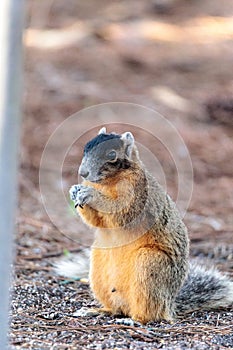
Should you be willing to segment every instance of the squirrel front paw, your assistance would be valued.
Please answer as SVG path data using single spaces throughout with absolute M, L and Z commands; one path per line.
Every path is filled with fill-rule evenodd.
M 90 187 L 85 186 L 81 184 L 77 185 L 73 185 L 69 190 L 70 198 L 74 203 L 75 204 L 75 208 L 78 206 L 82 208 L 86 204 L 92 199 L 93 195 L 93 189 Z

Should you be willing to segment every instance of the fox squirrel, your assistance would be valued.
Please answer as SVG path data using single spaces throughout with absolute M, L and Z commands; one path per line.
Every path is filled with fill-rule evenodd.
M 81 184 L 71 186 L 70 195 L 81 218 L 89 225 L 96 228 L 95 240 L 91 249 L 90 264 L 90 285 L 95 297 L 104 306 L 97 311 L 128 316 L 134 320 L 144 324 L 150 321 L 166 320 L 171 321 L 176 314 L 202 309 L 206 309 L 230 306 L 233 302 L 233 282 L 215 270 L 207 270 L 200 266 L 193 265 L 188 263 L 189 243 L 187 230 L 174 203 L 144 166 L 140 159 L 133 135 L 129 132 L 121 134 L 106 133 L 106 129 L 102 128 L 97 136 L 86 144 L 82 161 L 78 172 L 84 180 Z

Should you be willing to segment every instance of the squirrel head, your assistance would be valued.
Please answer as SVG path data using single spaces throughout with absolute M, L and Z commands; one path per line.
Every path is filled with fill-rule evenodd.
M 86 180 L 97 183 L 106 180 L 107 178 L 114 177 L 120 171 L 124 171 L 133 166 L 133 164 L 140 162 L 137 149 L 135 145 L 134 138 L 131 132 L 126 132 L 122 134 L 110 133 L 106 133 L 106 128 L 102 128 L 99 132 L 98 135 L 87 143 L 84 148 L 84 152 L 81 164 L 79 168 L 79 174 Z

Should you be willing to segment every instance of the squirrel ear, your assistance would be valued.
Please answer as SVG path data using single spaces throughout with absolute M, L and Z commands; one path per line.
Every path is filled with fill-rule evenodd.
M 125 147 L 125 152 L 128 157 L 131 158 L 132 151 L 134 146 L 134 137 L 131 132 L 126 132 L 121 135 L 121 139 L 123 140 Z
M 99 130 L 98 135 L 102 134 L 106 134 L 106 127 L 103 127 Z

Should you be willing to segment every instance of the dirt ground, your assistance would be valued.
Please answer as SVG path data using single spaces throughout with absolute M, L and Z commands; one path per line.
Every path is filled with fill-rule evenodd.
M 233 349 L 233 309 L 194 313 L 172 324 L 154 323 L 144 326 L 124 322 L 111 316 L 99 316 L 95 318 L 76 318 L 71 315 L 80 307 L 95 305 L 87 283 L 66 279 L 56 275 L 52 263 L 69 252 L 76 252 L 82 248 L 81 244 L 64 236 L 50 220 L 42 205 L 39 188 L 39 172 L 41 156 L 47 141 L 57 126 L 70 115 L 95 104 L 117 101 L 135 103 L 155 109 L 171 121 L 185 141 L 191 157 L 194 173 L 194 186 L 190 204 L 184 219 L 188 227 L 191 241 L 190 256 L 216 266 L 233 277 L 233 161 L 233 95 L 233 2 L 226 0 L 189 0 L 120 1 L 90 0 L 80 2 L 73 0 L 27 0 L 26 28 L 24 36 L 24 94 L 21 154 L 21 164 L 19 176 L 20 188 L 20 201 L 17 224 L 15 269 L 12 290 L 12 319 L 10 337 L 12 349 L 167 349 Z M 177 190 L 174 178 L 174 165 L 162 148 L 158 154 L 168 181 L 168 192 L 173 196 Z M 64 181 L 70 186 L 77 181 L 75 173 L 81 153 L 79 146 L 65 164 Z M 77 225 L 77 234 L 84 236 L 86 228 Z M 90 122 L 86 120 L 86 127 L 90 130 Z

